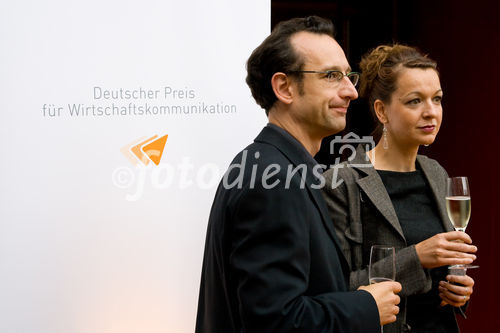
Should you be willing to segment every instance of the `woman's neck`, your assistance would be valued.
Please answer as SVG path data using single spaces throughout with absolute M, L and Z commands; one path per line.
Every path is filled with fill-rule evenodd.
M 375 169 L 402 172 L 416 171 L 416 166 L 415 164 L 418 151 L 418 146 L 413 149 L 402 149 L 393 144 L 387 149 L 383 149 L 382 139 L 376 146 L 376 147 L 367 153 L 368 156 Z

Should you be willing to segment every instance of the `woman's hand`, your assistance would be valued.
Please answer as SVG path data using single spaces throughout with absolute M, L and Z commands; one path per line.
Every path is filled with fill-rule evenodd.
M 470 298 L 473 291 L 474 280 L 469 276 L 465 275 L 461 276 L 455 275 L 449 275 L 446 277 L 448 281 L 440 281 L 439 286 L 439 295 L 443 301 L 442 300 L 441 306 L 449 304 L 455 307 L 459 307 L 464 305 Z
M 464 232 L 452 231 L 450 232 L 442 233 L 438 234 L 419 243 L 415 246 L 417 254 L 421 263 L 424 268 L 433 268 L 442 266 L 462 264 L 470 264 L 477 258 L 474 254 L 477 250 L 476 246 L 470 245 L 472 242 L 471 238 Z

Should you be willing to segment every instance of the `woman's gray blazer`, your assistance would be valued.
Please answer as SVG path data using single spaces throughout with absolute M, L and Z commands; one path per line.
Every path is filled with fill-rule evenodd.
M 402 331 L 405 324 L 405 306 L 404 297 L 411 295 L 429 292 L 431 288 L 432 281 L 428 270 L 423 268 L 416 253 L 415 245 L 408 246 L 394 208 L 382 180 L 367 157 L 364 149 L 360 146 L 351 160 L 337 165 L 323 174 L 326 181 L 323 192 L 340 244 L 351 269 L 350 280 L 350 289 L 355 291 L 359 286 L 369 284 L 367 267 L 369 259 L 370 246 L 375 244 L 390 245 L 396 247 L 396 280 L 402 284 L 400 311 L 396 325 L 389 325 L 393 327 L 401 327 L 393 332 Z M 433 193 L 444 230 L 453 231 L 454 229 L 447 215 L 445 203 L 445 194 L 447 174 L 438 162 L 418 154 L 416 163 L 422 171 Z

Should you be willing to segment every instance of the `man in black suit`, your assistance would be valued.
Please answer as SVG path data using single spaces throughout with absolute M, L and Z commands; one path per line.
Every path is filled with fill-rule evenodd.
M 341 48 L 333 37 L 332 22 L 316 17 L 281 22 L 271 34 L 253 53 L 247 63 L 247 82 L 257 103 L 266 110 L 269 122 L 252 144 L 235 157 L 218 188 L 209 218 L 202 274 L 196 328 L 196 333 L 337 332 L 380 332 L 380 325 L 395 321 L 398 310 L 400 283 L 387 282 L 361 287 L 359 291 L 347 292 L 348 267 L 337 242 L 333 226 L 319 189 L 322 181 L 320 169 L 313 157 L 319 150 L 322 138 L 340 131 L 345 127 L 345 117 L 350 100 L 357 98 L 356 84 L 359 75 L 350 72 L 350 67 Z

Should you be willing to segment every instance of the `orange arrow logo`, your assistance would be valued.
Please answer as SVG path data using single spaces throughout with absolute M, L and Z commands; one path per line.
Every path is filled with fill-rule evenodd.
M 151 160 L 155 165 L 159 164 L 163 154 L 164 149 L 168 136 L 169 135 L 165 135 L 159 138 L 157 134 L 147 139 L 142 138 L 127 145 L 119 149 L 132 164 L 137 165 L 139 162 L 147 166 Z

